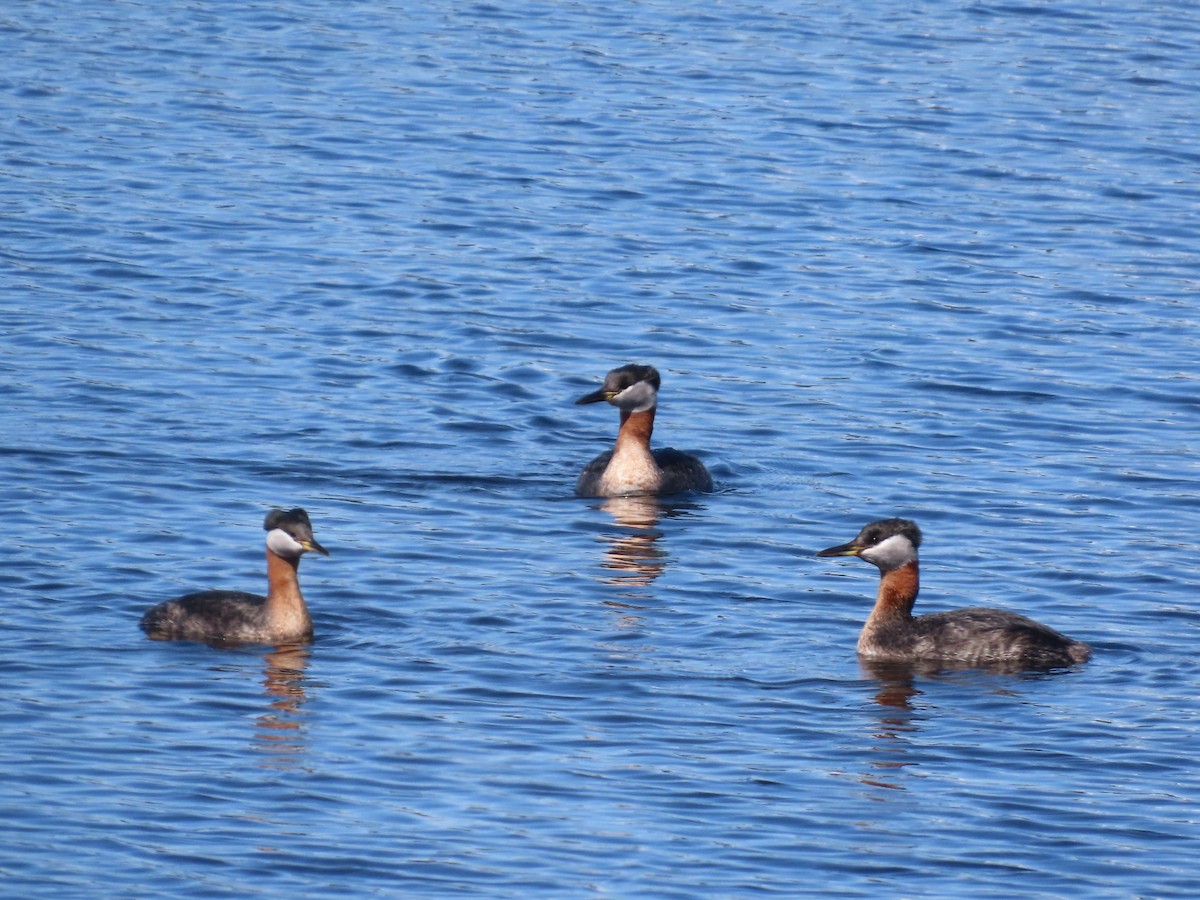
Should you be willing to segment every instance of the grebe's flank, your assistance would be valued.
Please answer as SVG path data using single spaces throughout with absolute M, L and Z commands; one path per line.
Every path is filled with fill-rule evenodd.
M 586 497 L 611 497 L 645 494 L 667 495 L 692 491 L 710 492 L 713 488 L 711 476 L 702 462 L 694 456 L 669 448 L 651 449 L 650 444 L 661 381 L 658 371 L 653 366 L 629 364 L 612 370 L 607 375 L 601 388 L 578 399 L 576 405 L 606 402 L 620 409 L 620 426 L 614 447 L 598 456 L 585 466 L 577 481 L 576 494 Z
M 329 552 L 315 540 L 308 515 L 304 509 L 296 508 L 289 511 L 273 510 L 265 517 L 268 592 L 266 597 L 243 592 L 216 590 L 196 592 L 154 606 L 145 613 L 140 624 L 150 637 L 162 640 L 182 639 L 218 643 L 291 643 L 311 640 L 313 633 L 312 621 L 299 585 L 298 567 L 301 556 L 307 551 L 329 556 Z
M 1053 629 L 1017 613 L 987 608 L 970 608 L 912 616 L 912 610 L 919 590 L 918 553 L 922 532 L 911 520 L 895 518 L 876 521 L 866 525 L 852 541 L 820 551 L 819 557 L 856 556 L 877 565 L 881 576 L 876 603 L 859 637 L 858 652 L 864 659 L 883 662 L 937 661 L 975 667 L 1003 666 L 1035 669 L 1066 666 L 1087 661 L 1092 653 L 1087 644 L 1070 639 Z

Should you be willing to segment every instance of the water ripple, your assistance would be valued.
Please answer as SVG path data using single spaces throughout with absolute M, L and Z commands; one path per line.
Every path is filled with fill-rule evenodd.
M 6 524 L 0 761 L 10 800 L 0 865 L 11 893 L 247 895 L 395 894 L 727 896 L 829 892 L 844 894 L 1190 896 L 1193 885 L 1194 612 L 1196 331 L 1193 14 L 1184 7 L 924 3 L 900 10 L 795 8 L 794 4 L 456 7 L 150 5 L 123 0 L 106 4 L 45 2 L 0 15 L 0 102 L 10 126 L 0 143 L 0 459 Z M 980 603 L 1018 609 L 1094 644 L 1097 658 L 1079 670 L 1048 674 L 953 673 L 861 666 L 853 649 L 876 586 L 872 571 L 812 558 L 878 515 L 914 515 L 926 530 L 920 610 Z M 301 577 L 318 629 L 311 647 L 227 649 L 144 641 L 135 623 L 147 605 L 198 587 L 264 590 L 261 516 L 275 505 L 305 505 L 332 558 L 305 562 Z M 617 416 L 580 416 L 571 401 L 616 363 L 652 361 L 665 378 L 655 440 L 700 454 L 718 481 L 714 494 L 671 502 L 580 501 L 570 494 L 578 468 L 613 440 Z

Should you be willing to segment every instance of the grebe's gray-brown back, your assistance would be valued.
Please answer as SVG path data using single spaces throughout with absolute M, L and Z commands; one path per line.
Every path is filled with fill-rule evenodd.
M 913 617 L 912 610 L 919 588 L 917 549 L 922 539 L 916 522 L 895 518 L 868 523 L 851 542 L 819 551 L 819 557 L 856 556 L 876 565 L 882 573 L 876 603 L 859 637 L 858 652 L 864 659 L 882 662 L 940 661 L 976 667 L 1001 666 L 1037 669 L 1064 666 L 1087 661 L 1092 653 L 1088 646 L 1024 616 L 1007 611 L 983 608 L 968 608 Z
M 651 451 L 650 442 L 655 416 L 660 377 L 656 369 L 645 365 L 629 364 L 609 371 L 601 389 L 577 399 L 576 405 L 605 401 L 620 409 L 620 427 L 614 448 L 598 456 L 587 465 L 577 480 L 576 493 L 586 497 L 612 497 L 639 494 L 665 495 L 693 491 L 710 491 L 714 488 L 711 477 L 701 460 L 670 447 Z
M 311 640 L 313 633 L 312 621 L 300 589 L 297 572 L 301 555 L 309 551 L 328 556 L 328 551 L 314 539 L 308 515 L 304 509 L 296 508 L 289 511 L 273 510 L 265 517 L 268 592 L 265 597 L 243 592 L 215 590 L 193 593 L 154 606 L 145 613 L 140 624 L 150 637 L 162 640 L 182 639 L 218 643 L 290 643 Z

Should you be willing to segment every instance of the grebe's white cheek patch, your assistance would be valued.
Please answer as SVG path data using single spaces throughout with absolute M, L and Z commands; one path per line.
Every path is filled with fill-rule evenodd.
M 647 382 L 638 382 L 616 395 L 613 399 L 614 405 L 627 412 L 643 412 L 655 408 L 657 400 L 657 390 Z
M 299 557 L 304 551 L 302 545 L 281 529 L 274 529 L 268 533 L 266 542 L 269 549 L 278 556 L 289 558 Z
M 886 571 L 906 564 L 916 559 L 916 551 L 909 539 L 903 535 L 893 535 L 876 545 L 859 553 L 862 558 L 876 565 L 881 569 Z

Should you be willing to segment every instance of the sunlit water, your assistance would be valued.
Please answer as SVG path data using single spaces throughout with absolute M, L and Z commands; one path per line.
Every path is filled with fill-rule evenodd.
M 1192 896 L 1197 879 L 1197 438 L 1200 21 L 1190 4 L 540 4 L 14 3 L 0 13 L 0 398 L 5 563 L 0 573 L 0 777 L 4 780 L 0 883 L 8 896 L 421 896 Z M 878 577 L 864 562 L 813 558 L 875 517 L 914 516 L 924 529 L 922 610 L 983 603 L 1018 609 L 1094 646 L 1095 660 L 1070 672 L 1025 676 L 869 670 L 853 653 Z M 147 641 L 136 624 L 146 606 L 194 588 L 263 589 L 262 518 L 269 507 L 301 505 L 331 553 L 300 568 L 319 636 L 310 647 L 228 649 Z M 615 410 L 571 405 L 615 364 L 655 363 L 665 378 L 655 440 L 702 455 L 718 490 L 668 502 L 576 500 L 574 476 L 616 433 Z

